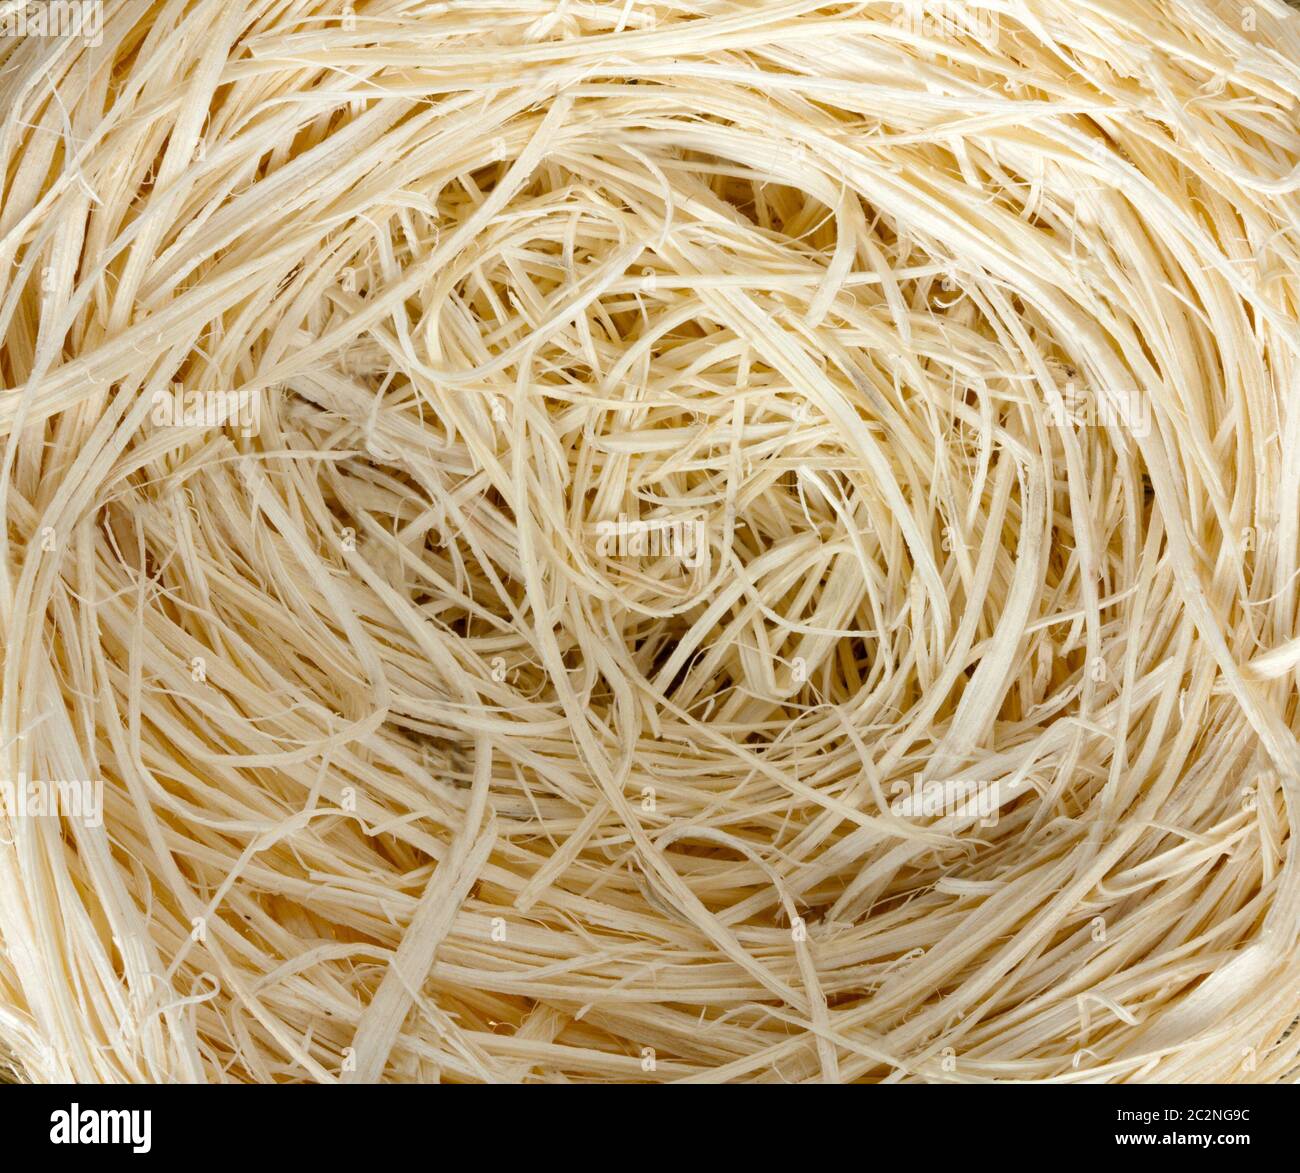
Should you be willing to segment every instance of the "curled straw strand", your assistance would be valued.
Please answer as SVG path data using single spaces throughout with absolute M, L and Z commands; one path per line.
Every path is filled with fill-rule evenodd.
M 0 38 L 0 386 L 3 668 L 0 731 L 8 780 L 102 781 L 103 819 L 0 818 L 0 1035 L 30 1080 L 1276 1080 L 1298 1062 L 1297 675 L 1300 460 L 1300 32 L 1278 0 L 823 4 L 814 0 L 455 4 L 109 4 L 100 38 Z M 905 796 L 972 782 L 993 806 L 919 811 Z

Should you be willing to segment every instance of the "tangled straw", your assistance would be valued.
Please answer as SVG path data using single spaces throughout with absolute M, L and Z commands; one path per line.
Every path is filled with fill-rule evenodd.
M 0 1035 L 27 1080 L 418 1081 L 1278 1080 L 1297 1065 L 1300 732 L 1300 31 L 1281 0 L 972 0 L 971 4 L 738 0 L 297 3 L 109 0 L 99 36 L 0 38 L 0 391 L 5 815 L 0 821 Z

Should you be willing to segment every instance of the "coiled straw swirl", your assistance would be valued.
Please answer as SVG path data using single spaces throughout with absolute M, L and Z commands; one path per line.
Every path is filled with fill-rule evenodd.
M 0 821 L 0 1035 L 25 1080 L 424 1081 L 1280 1080 L 1297 1065 L 1300 732 L 1300 32 L 1281 0 L 990 0 L 960 4 L 730 0 L 249 1 L 108 0 L 98 35 L 0 37 L 0 541 L 3 673 L 0 726 L 9 791 L 60 800 L 59 818 L 10 802 Z

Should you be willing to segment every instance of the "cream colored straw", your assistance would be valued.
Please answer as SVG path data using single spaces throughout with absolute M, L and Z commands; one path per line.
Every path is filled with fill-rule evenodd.
M 0 629 L 0 1046 L 26 1081 L 1282 1081 L 1300 1063 L 1300 827 L 1300 17 L 1279 0 L 868 0 L 580 0 L 108 3 L 78 29 L 0 36 Z

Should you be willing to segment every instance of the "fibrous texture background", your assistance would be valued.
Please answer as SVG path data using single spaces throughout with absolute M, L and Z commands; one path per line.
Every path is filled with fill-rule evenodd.
M 0 614 L 4 623 L 0 742 L 9 801 L 0 818 L 0 1037 L 24 1080 L 477 1081 L 1282 1080 L 1297 1058 L 1300 578 L 1300 33 L 1280 0 L 1001 0 L 985 3 L 502 1 L 108 0 L 97 34 L 0 37 Z

